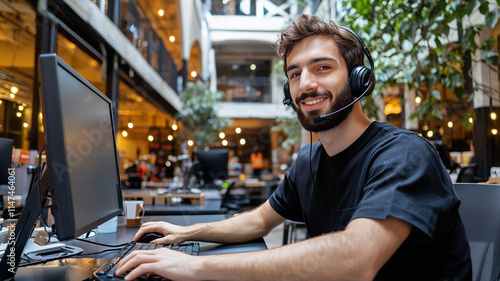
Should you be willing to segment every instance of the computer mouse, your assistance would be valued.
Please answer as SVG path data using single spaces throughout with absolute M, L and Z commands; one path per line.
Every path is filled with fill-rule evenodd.
M 163 234 L 156 232 L 149 232 L 151 233 L 147 233 L 141 236 L 136 242 L 143 243 L 148 243 L 156 239 L 163 238 L 164 236 Z

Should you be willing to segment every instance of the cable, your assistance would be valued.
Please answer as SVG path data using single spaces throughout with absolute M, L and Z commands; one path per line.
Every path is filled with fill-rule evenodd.
M 106 250 L 98 251 L 99 252 L 83 253 L 82 253 L 75 255 L 79 257 L 82 256 L 95 255 L 102 254 L 106 252 L 118 251 L 122 249 L 104 249 Z
M 318 197 L 318 191 L 315 184 L 315 177 L 313 173 L 312 164 L 312 152 L 313 148 L 312 131 L 309 131 L 310 135 L 310 147 L 309 160 L 309 164 L 310 172 L 312 180 L 314 191 L 313 193 L 314 195 L 316 209 L 315 224 L 314 226 L 317 227 L 318 225 L 318 213 L 319 213 L 318 209 L 319 207 L 318 200 L 317 195 Z
M 117 245 L 112 245 L 100 243 L 94 241 L 86 240 L 82 238 L 76 238 L 76 240 L 93 244 L 101 246 L 110 247 L 123 247 L 127 245 L 129 245 L 129 243 L 125 243 Z

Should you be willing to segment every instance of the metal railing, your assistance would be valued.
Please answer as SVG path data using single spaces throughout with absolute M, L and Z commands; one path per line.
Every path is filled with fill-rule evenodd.
M 143 57 L 170 86 L 173 90 L 177 92 L 178 70 L 176 65 L 171 55 L 166 48 L 163 41 L 154 30 L 153 26 L 143 10 L 137 0 L 121 0 L 121 23 L 120 30 L 139 51 Z M 107 14 L 108 4 L 108 0 L 90 0 L 98 6 L 103 14 Z

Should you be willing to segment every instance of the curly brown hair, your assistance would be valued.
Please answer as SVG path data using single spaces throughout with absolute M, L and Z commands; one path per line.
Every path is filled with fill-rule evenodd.
M 284 63 L 283 68 L 286 75 L 287 63 L 287 57 L 295 45 L 299 43 L 303 39 L 315 35 L 325 35 L 330 37 L 336 42 L 342 56 L 347 64 L 348 72 L 349 73 L 357 66 L 363 66 L 364 56 L 364 52 L 361 45 L 356 37 L 345 29 L 340 27 L 332 20 L 327 22 L 320 19 L 315 15 L 312 16 L 303 14 L 301 15 L 284 30 L 282 32 L 275 44 L 275 46 L 277 53 L 282 59 Z

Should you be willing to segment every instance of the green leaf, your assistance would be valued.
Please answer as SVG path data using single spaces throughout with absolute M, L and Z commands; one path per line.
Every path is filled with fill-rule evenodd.
M 490 58 L 488 57 L 498 56 L 498 52 L 496 51 L 489 50 L 485 50 L 481 52 L 480 57 L 481 59 Z
M 465 3 L 467 3 L 467 14 L 471 15 L 473 11 L 477 4 L 478 0 L 471 0 Z M 500 0 L 497 0 L 497 2 L 500 1 Z
M 493 29 L 498 21 L 499 16 L 499 12 L 498 9 L 494 9 L 496 10 L 487 13 L 485 17 L 485 24 L 489 29 Z
M 459 88 L 455 88 L 454 91 L 456 96 L 459 101 L 462 100 L 463 96 L 465 92 L 465 89 L 462 87 L 457 87 Z
M 387 44 L 391 43 L 392 39 L 392 36 L 390 34 L 384 33 L 382 36 L 382 40 L 383 40 L 385 44 Z
M 433 97 L 437 100 L 441 100 L 441 93 L 437 90 L 432 90 L 431 94 L 432 94 Z
M 479 9 L 480 13 L 484 15 L 484 14 L 488 13 L 489 9 L 489 1 L 483 1 L 480 5 Z
M 427 89 L 430 91 L 434 86 L 437 81 L 437 77 L 434 75 L 428 75 L 430 76 L 426 77 L 425 82 Z
M 487 62 L 489 64 L 497 66 L 499 65 L 499 59 L 498 55 L 496 56 L 494 56 L 488 57 Z

